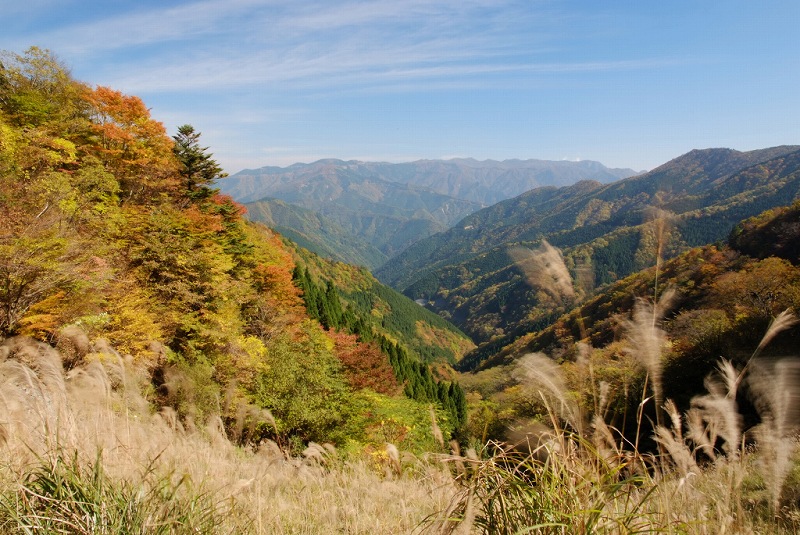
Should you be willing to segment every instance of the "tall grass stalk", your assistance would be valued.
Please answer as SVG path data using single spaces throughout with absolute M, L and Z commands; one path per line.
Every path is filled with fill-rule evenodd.
M 722 533 L 797 533 L 800 528 L 800 512 L 797 507 L 800 485 L 797 476 L 797 433 L 800 423 L 800 364 L 795 358 L 769 362 L 757 354 L 778 332 L 795 322 L 787 313 L 774 321 L 746 368 L 740 369 L 723 359 L 705 381 L 706 393 L 695 397 L 685 415 L 668 399 L 658 408 L 667 416 L 654 426 L 654 437 L 661 454 L 652 455 L 639 449 L 638 432 L 632 444 L 602 419 L 604 402 L 601 398 L 587 404 L 596 408 L 589 427 L 576 422 L 581 413 L 570 404 L 571 396 L 559 367 L 541 353 L 520 358 L 513 374 L 523 391 L 539 398 L 551 427 L 528 426 L 527 442 L 516 437 L 516 447 L 490 443 L 480 459 L 469 459 L 455 455 L 446 461 L 463 468 L 456 470 L 461 489 L 441 515 L 428 518 L 427 530 L 445 533 Z M 669 296 L 651 308 L 640 302 L 628 329 L 631 351 L 638 351 L 647 373 L 637 419 L 641 431 L 648 387 L 660 398 L 661 349 L 666 342 L 666 333 L 657 325 Z M 746 433 L 737 402 L 745 387 L 760 416 L 761 423 Z M 609 394 L 601 384 L 589 389 L 593 395 L 605 397 Z
M 94 462 L 85 462 L 76 454 L 71 458 L 63 458 L 63 451 L 56 451 L 51 458 L 41 458 L 22 474 L 14 493 L 5 492 L 0 498 L 0 529 L 4 533 L 63 533 L 132 534 L 221 533 L 222 519 L 230 515 L 226 502 L 218 500 L 201 489 L 187 488 L 192 483 L 186 478 L 181 478 L 176 482 L 168 475 L 159 476 L 151 471 L 142 475 L 138 481 L 114 481 L 105 472 L 100 454 Z M 236 528 L 248 529 L 245 524 Z
M 522 247 L 513 247 L 509 249 L 508 254 L 523 273 L 528 284 L 543 291 L 558 304 L 571 300 L 576 296 L 569 271 L 559 250 L 543 240 L 539 247 L 533 250 Z

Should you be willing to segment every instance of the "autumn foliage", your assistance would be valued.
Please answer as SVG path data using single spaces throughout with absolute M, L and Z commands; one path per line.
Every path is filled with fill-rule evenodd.
M 178 165 L 173 154 L 173 141 L 167 134 L 163 124 L 152 119 L 143 101 L 139 97 L 125 95 L 118 91 L 102 86 L 89 91 L 85 97 L 91 108 L 92 130 L 94 134 L 93 147 L 100 158 L 114 173 L 120 181 L 125 196 L 142 201 L 155 194 L 174 192 L 179 182 L 177 177 Z
M 337 357 L 343 364 L 345 374 L 351 387 L 357 390 L 367 388 L 373 391 L 389 395 L 399 393 L 400 389 L 392 368 L 385 356 L 375 344 L 367 344 L 359 341 L 357 336 L 338 332 L 332 335 L 335 345 L 335 353 Z
M 381 328 L 348 307 L 330 298 L 339 292 L 331 280 L 325 288 L 324 309 L 309 310 L 294 274 L 298 256 L 293 247 L 270 229 L 243 220 L 244 208 L 214 188 L 214 181 L 225 174 L 199 141 L 200 133 L 186 124 L 171 138 L 140 98 L 106 87 L 92 87 L 74 80 L 64 66 L 48 51 L 32 48 L 24 54 L 4 53 L 0 67 L 0 325 L 0 340 L 23 334 L 56 344 L 65 329 L 84 333 L 90 340 L 126 355 L 149 371 L 154 411 L 166 407 L 187 425 L 199 425 L 210 419 L 222 422 L 231 439 L 243 443 L 271 439 L 293 451 L 309 441 L 369 441 L 370 418 L 389 415 L 399 422 L 428 418 L 429 400 L 396 405 L 389 397 L 402 397 L 403 389 L 385 351 L 371 339 Z M 331 321 L 361 326 L 359 333 L 333 330 Z

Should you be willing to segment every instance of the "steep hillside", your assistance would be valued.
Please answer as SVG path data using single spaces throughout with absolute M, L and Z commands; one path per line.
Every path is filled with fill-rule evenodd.
M 376 276 L 415 299 L 425 299 L 432 309 L 455 322 L 480 345 L 482 358 L 521 335 L 548 325 L 562 309 L 542 298 L 527 283 L 507 251 L 512 245 L 535 246 L 544 238 L 564 252 L 568 268 L 579 277 L 579 295 L 655 263 L 657 256 L 673 256 L 686 248 L 724 239 L 736 222 L 774 206 L 790 204 L 800 192 L 800 152 L 797 147 L 779 147 L 744 153 L 723 149 L 693 151 L 650 172 L 605 186 L 595 182 L 582 182 L 566 188 L 539 188 L 471 215 L 449 231 L 419 242 L 376 272 Z M 663 238 L 656 248 L 656 236 Z
M 387 260 L 387 256 L 370 244 L 352 235 L 336 223 L 314 211 L 274 199 L 264 199 L 245 204 L 247 211 L 246 217 L 250 220 L 262 223 L 275 230 L 299 245 L 325 258 L 373 269 L 381 265 Z
M 764 258 L 774 256 L 785 259 L 796 265 L 800 264 L 800 204 L 796 203 L 790 207 L 782 207 L 770 210 L 744 221 L 735 227 L 730 238 L 731 247 L 747 255 L 758 258 Z
M 461 378 L 466 388 L 497 404 L 485 403 L 487 424 L 498 433 L 527 410 L 516 402 L 512 369 L 523 355 L 542 352 L 560 365 L 574 388 L 581 390 L 587 382 L 606 383 L 607 420 L 633 437 L 638 432 L 624 416 L 635 414 L 643 398 L 650 399 L 645 374 L 664 385 L 659 397 L 674 400 L 680 412 L 702 405 L 689 402 L 706 391 L 709 376 L 716 371 L 721 358 L 729 360 L 736 370 L 766 366 L 769 371 L 778 358 L 795 358 L 800 331 L 796 318 L 800 312 L 800 271 L 794 251 L 788 251 L 777 243 L 760 238 L 777 230 L 786 244 L 800 242 L 800 200 L 789 207 L 780 207 L 740 223 L 728 243 L 694 248 L 658 266 L 641 271 L 609 285 L 589 299 L 571 308 L 543 328 L 527 333 L 484 360 L 468 356 L 462 363 L 464 369 L 475 370 Z M 738 397 L 745 428 L 758 423 L 752 398 Z M 653 403 L 645 408 L 655 422 Z
M 328 286 L 332 285 L 341 304 L 341 315 L 346 316 L 339 321 L 349 330 L 370 339 L 383 338 L 404 348 L 415 358 L 434 365 L 455 364 L 475 346 L 467 336 L 452 324 L 393 289 L 380 283 L 365 268 L 328 260 L 298 247 L 294 252 L 297 265 L 308 271 L 308 276 L 321 293 L 327 291 Z M 323 319 L 322 324 L 326 325 L 328 320 Z M 331 316 L 340 314 L 335 312 Z
M 0 76 L 0 313 L 0 338 L 11 348 L 58 346 L 66 368 L 95 369 L 107 362 L 130 362 L 145 373 L 148 410 L 171 415 L 174 425 L 201 427 L 208 421 L 240 445 L 272 440 L 295 454 L 310 441 L 382 447 L 388 440 L 406 449 L 431 450 L 440 446 L 430 427 L 418 425 L 435 417 L 444 436 L 453 434 L 466 418 L 463 391 L 446 374 L 471 343 L 459 332 L 354 268 L 342 287 L 342 295 L 356 294 L 366 307 L 340 299 L 336 284 L 308 275 L 307 266 L 323 262 L 307 252 L 303 258 L 274 231 L 243 219 L 243 208 L 212 187 L 222 170 L 199 143 L 200 134 L 186 124 L 171 138 L 140 99 L 105 87 L 93 88 L 74 80 L 49 52 L 33 48 L 23 55 L 4 54 Z M 36 369 L 37 364 L 4 349 L 1 359 L 12 358 Z M 412 341 L 409 332 L 430 335 Z

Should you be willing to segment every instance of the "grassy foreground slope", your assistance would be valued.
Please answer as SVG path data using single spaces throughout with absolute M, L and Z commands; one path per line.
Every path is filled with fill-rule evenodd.
M 74 336 L 71 349 L 59 351 L 47 344 L 17 337 L 0 342 L 0 394 L 3 406 L 0 469 L 0 532 L 7 534 L 44 533 L 96 534 L 216 534 L 325 533 L 331 530 L 357 534 L 408 533 L 419 528 L 425 518 L 445 510 L 455 488 L 449 473 L 440 466 L 423 462 L 406 452 L 402 458 L 382 443 L 361 455 L 346 455 L 329 445 L 311 444 L 293 457 L 270 440 L 242 448 L 220 417 L 203 422 L 183 419 L 169 406 L 153 412 L 150 378 L 145 363 L 126 359 L 109 346 Z M 391 419 L 396 409 L 380 404 L 376 410 L 382 418 Z M 431 427 L 427 411 L 415 426 Z M 77 356 L 83 360 L 66 372 L 62 368 Z M 243 417 L 240 431 L 246 433 L 251 424 Z M 407 404 L 411 401 L 393 398 L 393 404 Z M 411 432 L 397 424 L 395 431 Z

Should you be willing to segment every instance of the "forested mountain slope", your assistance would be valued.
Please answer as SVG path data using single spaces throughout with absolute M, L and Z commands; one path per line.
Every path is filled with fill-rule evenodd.
M 381 265 L 387 260 L 387 256 L 371 244 L 351 234 L 337 223 L 317 212 L 275 199 L 263 199 L 258 201 L 245 204 L 248 219 L 265 224 L 301 246 L 325 258 L 373 269 Z
M 367 269 L 322 258 L 302 248 L 295 248 L 296 266 L 294 272 L 294 278 L 307 278 L 300 286 L 304 301 L 317 300 L 315 307 L 320 314 L 322 324 L 327 327 L 332 323 L 338 323 L 350 331 L 370 339 L 383 338 L 404 348 L 416 359 L 436 365 L 455 364 L 463 355 L 474 347 L 469 338 L 452 324 L 375 279 Z M 318 287 L 316 292 L 309 292 L 306 286 L 309 282 Z M 318 293 L 318 300 L 309 293 Z M 326 301 L 339 301 L 340 305 L 330 302 Z
M 499 433 L 528 410 L 519 403 L 511 372 L 519 358 L 533 352 L 541 352 L 560 364 L 574 389 L 581 390 L 589 379 L 596 384 L 606 383 L 607 420 L 620 429 L 632 422 L 623 415 L 634 415 L 647 390 L 646 375 L 663 383 L 662 399 L 673 399 L 681 413 L 694 406 L 689 401 L 707 391 L 709 375 L 714 374 L 721 358 L 729 360 L 738 371 L 748 366 L 770 366 L 779 358 L 796 359 L 800 328 L 794 318 L 800 313 L 800 258 L 795 244 L 800 242 L 800 200 L 790 206 L 774 208 L 738 224 L 727 243 L 694 248 L 658 266 L 645 269 L 609 285 L 584 302 L 578 304 L 540 330 L 529 332 L 483 361 L 466 359 L 463 368 L 479 371 L 462 376 L 467 389 L 481 394 L 485 420 L 474 425 L 487 425 Z M 747 428 L 758 423 L 752 400 L 742 396 L 737 399 Z M 654 422 L 654 410 L 651 402 L 646 410 Z M 626 431 L 630 437 L 638 432 L 629 426 Z M 779 235 L 777 240 L 764 238 Z
M 579 278 L 578 292 L 585 296 L 594 287 L 606 284 L 655 263 L 657 253 L 668 258 L 692 246 L 723 240 L 737 222 L 771 207 L 792 203 L 800 190 L 800 152 L 797 147 L 787 146 L 742 153 L 725 149 L 695 150 L 650 172 L 605 186 L 595 182 L 583 182 L 564 188 L 539 188 L 466 217 L 453 229 L 417 243 L 376 273 L 379 279 L 391 284 L 411 297 L 426 300 L 432 309 L 451 319 L 481 345 L 483 358 L 524 333 L 546 327 L 563 308 L 561 303 L 551 303 L 535 288 L 530 287 L 507 250 L 513 246 L 536 247 L 542 238 L 562 250 L 571 273 Z M 661 244 L 656 248 L 655 236 L 663 234 Z
M 396 441 L 399 447 L 419 450 L 439 448 L 430 428 L 432 406 L 445 436 L 454 432 L 466 418 L 463 391 L 448 377 L 448 362 L 456 362 L 471 345 L 464 335 L 358 269 L 326 267 L 310 253 L 300 253 L 275 232 L 242 218 L 244 208 L 212 187 L 222 170 L 199 143 L 200 134 L 186 124 L 171 138 L 138 97 L 77 82 L 49 52 L 34 48 L 23 54 L 4 53 L 0 77 L 0 339 L 30 337 L 58 346 L 67 357 L 66 366 L 90 366 L 93 359 L 127 359 L 146 371 L 151 410 L 170 410 L 183 425 L 203 425 L 210 418 L 221 423 L 230 438 L 242 444 L 271 439 L 294 452 L 310 440 L 359 445 Z M 426 332 L 427 339 L 409 335 Z

